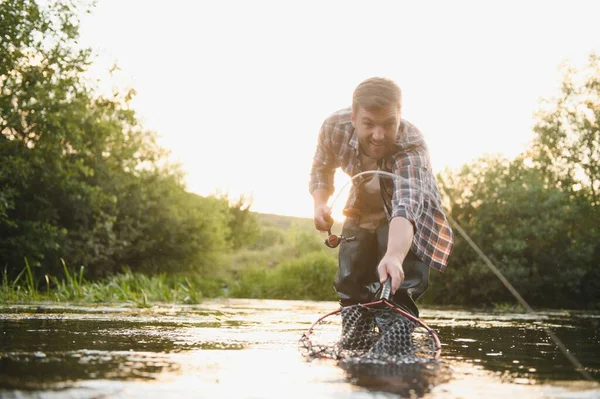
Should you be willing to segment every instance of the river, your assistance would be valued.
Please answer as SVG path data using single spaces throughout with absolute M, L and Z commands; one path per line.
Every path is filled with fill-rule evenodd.
M 600 398 L 600 349 L 600 314 L 587 312 L 547 311 L 532 314 L 434 308 L 421 309 L 421 318 L 437 332 L 443 346 L 440 362 L 420 368 L 405 366 L 399 369 L 357 370 L 347 369 L 330 360 L 307 361 L 298 351 L 298 340 L 317 318 L 337 308 L 334 302 L 216 299 L 197 305 L 156 305 L 145 309 L 132 305 L 95 305 L 39 303 L 0 306 L 0 397 L 5 398 L 249 398 L 489 398 L 515 399 L 526 398 Z M 585 368 L 592 381 L 579 372 L 549 337 L 543 326 L 552 330 Z

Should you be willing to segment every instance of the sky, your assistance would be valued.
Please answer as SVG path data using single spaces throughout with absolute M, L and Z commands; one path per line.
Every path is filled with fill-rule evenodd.
M 131 103 L 144 127 L 157 133 L 160 143 L 185 170 L 187 190 L 203 195 L 226 193 L 233 199 L 243 195 L 252 198 L 252 211 L 312 218 L 313 204 L 308 189 L 309 173 L 319 128 L 328 114 L 350 105 L 353 90 L 363 79 L 378 76 L 394 79 L 403 91 L 403 117 L 421 129 L 429 146 L 433 170 L 455 169 L 484 155 L 498 153 L 511 158 L 527 149 L 540 99 L 557 95 L 562 78 L 560 65 L 582 66 L 591 52 L 600 53 L 600 1 L 352 1 L 348 0 L 292 1 L 190 1 L 98 0 L 91 13 L 82 16 L 80 44 L 93 48 L 96 59 L 89 73 L 98 81 L 99 90 L 109 91 L 114 87 L 136 89 L 137 95 Z M 349 178 L 340 171 L 336 173 L 336 195 L 346 198 Z M 333 214 L 339 216 L 344 202 L 334 204 Z M 108 71 L 115 64 L 120 68 L 111 75 Z

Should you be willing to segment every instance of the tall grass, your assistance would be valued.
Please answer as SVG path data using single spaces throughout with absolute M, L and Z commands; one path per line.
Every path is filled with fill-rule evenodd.
M 25 299 L 30 300 L 37 300 L 39 295 L 35 283 L 35 274 L 29 263 L 27 258 L 24 259 L 25 266 L 12 282 L 8 277 L 7 268 L 5 267 L 2 277 L 2 282 L 0 290 L 0 297 L 6 301 L 17 301 Z M 20 282 L 24 277 L 24 283 Z
M 60 277 L 45 275 L 43 280 L 47 283 L 41 290 L 38 286 L 36 277 L 28 261 L 25 259 L 25 267 L 13 281 L 10 281 L 5 268 L 0 289 L 0 299 L 5 302 L 57 301 L 61 302 L 116 303 L 128 303 L 135 304 L 141 307 L 146 307 L 155 302 L 186 303 L 200 303 L 205 295 L 215 297 L 222 294 L 221 286 L 223 282 L 203 280 L 199 277 L 183 276 L 169 276 L 165 274 L 150 276 L 137 273 L 133 273 L 129 270 L 119 274 L 113 275 L 101 281 L 89 281 L 84 278 L 84 267 L 80 267 L 78 271 L 71 271 L 62 260 L 64 276 Z
M 332 284 L 337 268 L 337 263 L 330 255 L 317 252 L 313 252 L 299 258 L 286 261 L 279 267 L 271 269 L 259 268 L 253 268 L 249 269 L 241 275 L 239 280 L 234 283 L 231 288 L 231 296 L 237 297 L 254 298 L 289 299 L 318 300 L 335 300 L 336 296 Z
M 239 276 L 251 270 L 260 269 L 274 269 L 279 267 L 285 263 L 290 261 L 312 253 L 319 253 L 334 260 L 337 259 L 337 251 L 326 247 L 323 242 L 325 237 L 313 230 L 302 229 L 294 226 L 285 232 L 284 240 L 269 246 L 249 248 L 240 250 L 222 257 L 218 267 L 214 271 L 213 276 L 217 276 L 224 279 L 237 280 Z
M 224 296 L 252 298 L 323 300 L 337 299 L 332 284 L 337 268 L 337 251 L 327 248 L 323 243 L 324 238 L 307 223 L 303 228 L 296 224 L 275 234 L 275 228 L 271 227 L 262 244 L 223 255 L 220 261 L 200 275 L 173 275 L 167 274 L 147 275 L 127 270 L 98 281 L 90 281 L 85 279 L 85 268 L 71 269 L 62 258 L 62 276 L 36 276 L 34 269 L 26 259 L 23 270 L 11 281 L 5 268 L 0 286 L 0 300 L 4 302 L 22 302 L 45 301 L 101 303 L 131 303 L 145 308 L 155 302 L 178 303 L 199 303 L 205 298 Z

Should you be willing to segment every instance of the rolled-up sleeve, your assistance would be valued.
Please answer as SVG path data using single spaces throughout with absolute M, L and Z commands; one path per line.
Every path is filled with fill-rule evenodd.
M 412 223 L 415 234 L 411 248 L 416 255 L 432 268 L 442 271 L 446 268 L 448 259 L 453 246 L 453 237 L 452 232 L 444 213 L 434 176 L 430 168 L 426 148 L 399 157 L 394 164 L 394 174 L 399 176 L 394 182 L 392 198 L 392 206 L 390 217 L 404 217 Z
M 316 189 L 325 189 L 331 196 L 335 190 L 334 181 L 334 173 L 339 164 L 332 148 L 332 142 L 331 138 L 332 130 L 331 125 L 326 122 L 322 126 L 319 133 L 317 146 L 313 160 L 310 176 L 309 191 L 311 195 Z
M 428 172 L 419 166 L 403 166 L 397 168 L 395 172 L 398 177 L 395 182 L 392 203 L 391 218 L 396 217 L 403 217 L 407 219 L 414 225 L 422 213 L 423 205 L 423 194 L 425 190 L 424 180 Z

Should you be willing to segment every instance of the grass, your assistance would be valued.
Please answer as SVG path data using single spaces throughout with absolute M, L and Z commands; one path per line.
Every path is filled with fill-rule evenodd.
M 245 248 L 229 254 L 225 254 L 212 272 L 211 276 L 226 281 L 238 281 L 241 276 L 247 273 L 253 273 L 258 269 L 271 270 L 279 268 L 287 262 L 297 259 L 309 254 L 319 253 L 336 261 L 338 251 L 326 247 L 323 242 L 326 236 L 319 233 L 310 225 L 306 223 L 302 226 L 296 223 L 285 225 L 282 221 L 286 218 L 272 216 L 273 220 L 269 219 L 263 222 L 263 226 L 279 229 L 284 227 L 275 227 L 269 224 L 279 223 L 288 230 L 280 230 L 283 234 L 281 240 L 269 245 L 262 245 Z
M 241 275 L 239 279 L 235 281 L 231 288 L 232 296 L 248 298 L 293 299 L 302 300 L 335 300 L 336 296 L 332 284 L 337 268 L 337 262 L 329 255 L 318 252 L 312 252 L 297 259 L 293 259 L 283 262 L 280 267 L 270 269 L 262 268 L 251 268 Z
M 35 283 L 36 277 L 28 262 L 16 279 L 10 282 L 5 269 L 0 292 L 0 297 L 3 302 L 27 302 L 42 301 L 104 303 L 130 303 L 142 307 L 149 307 L 153 303 L 180 303 L 195 304 L 200 303 L 206 297 L 226 296 L 223 290 L 225 279 L 205 279 L 188 276 L 169 276 L 165 274 L 150 276 L 129 271 L 113 275 L 99 281 L 89 281 L 84 278 L 84 267 L 72 272 L 63 261 L 63 270 L 64 274 L 61 278 L 45 275 L 42 281 L 46 284 L 39 289 Z M 334 300 L 335 296 L 331 285 L 337 267 L 335 259 L 325 253 L 313 252 L 296 259 L 285 260 L 279 267 L 261 267 L 256 263 L 252 263 L 247 267 L 238 271 L 235 279 L 230 279 L 227 287 L 229 292 L 227 296 L 251 298 L 326 300 Z
M 169 276 L 162 274 L 151 276 L 132 272 L 128 270 L 99 281 L 89 281 L 84 278 L 84 268 L 82 267 L 77 271 L 71 271 L 63 260 L 64 277 L 60 278 L 54 276 L 44 275 L 42 281 L 46 283 L 39 289 L 34 271 L 26 259 L 25 266 L 14 280 L 10 282 L 5 269 L 0 290 L 0 298 L 5 302 L 21 302 L 44 301 L 100 303 L 131 303 L 141 307 L 147 307 L 154 302 L 191 303 L 200 303 L 205 296 L 215 297 L 221 294 L 221 283 L 215 280 L 211 281 L 187 276 Z M 24 282 L 20 281 L 25 278 Z
M 36 276 L 35 270 L 25 258 L 23 270 L 11 281 L 5 268 L 0 286 L 0 301 L 5 302 L 23 302 L 46 301 L 100 303 L 129 303 L 145 308 L 154 303 L 201 303 L 203 299 L 224 296 L 252 298 L 324 300 L 335 300 L 335 294 L 332 284 L 337 266 L 337 250 L 328 249 L 323 243 L 325 236 L 315 231 L 311 219 L 293 218 L 259 214 L 263 228 L 273 230 L 270 237 L 265 237 L 263 244 L 223 255 L 218 263 L 199 275 L 147 275 L 126 270 L 98 281 L 90 281 L 85 278 L 85 268 L 72 269 L 62 260 L 62 276 Z
M 11 281 L 5 268 L 0 287 L 0 299 L 4 302 L 29 302 L 40 301 L 106 303 L 131 303 L 143 308 L 155 303 L 201 303 L 203 299 L 224 296 L 252 298 L 327 300 L 335 299 L 331 285 L 335 274 L 337 252 L 325 247 L 319 235 L 292 228 L 283 243 L 261 249 L 245 249 L 223 256 L 220 262 L 203 276 L 197 275 L 147 275 L 127 270 L 98 281 L 90 281 L 85 278 L 85 268 L 70 269 L 62 259 L 62 276 L 36 276 L 34 267 L 25 259 L 24 267 L 15 279 Z

